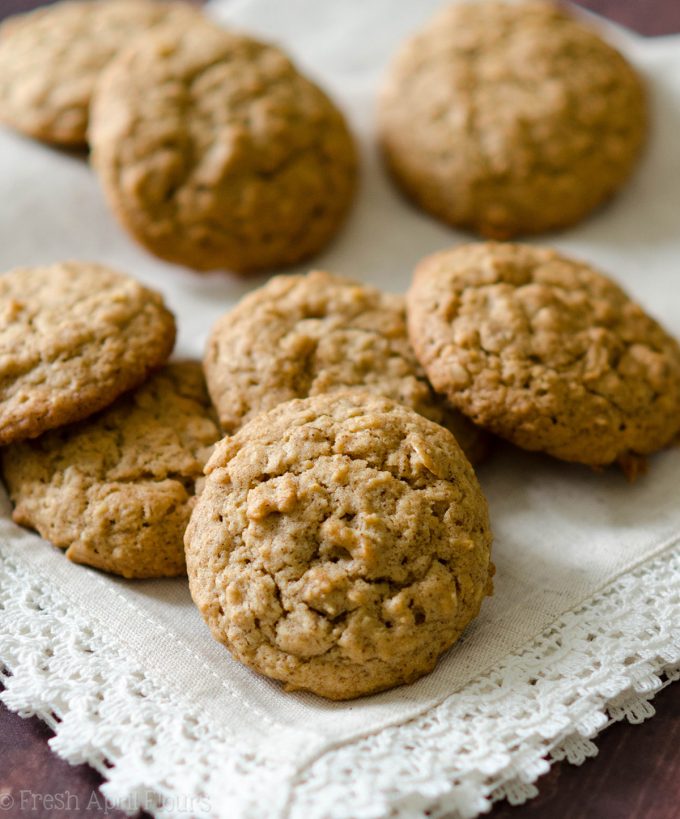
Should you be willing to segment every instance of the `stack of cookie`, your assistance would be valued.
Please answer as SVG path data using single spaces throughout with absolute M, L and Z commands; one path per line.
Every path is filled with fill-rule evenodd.
M 484 595 L 491 590 L 490 535 L 486 502 L 467 459 L 480 460 L 492 432 L 524 448 L 600 469 L 616 461 L 633 477 L 648 454 L 669 444 L 680 429 L 680 346 L 612 281 L 588 265 L 544 248 L 481 242 L 426 257 L 418 266 L 406 300 L 327 273 L 275 277 L 217 322 L 209 338 L 204 359 L 208 388 L 227 436 L 207 464 L 207 484 L 194 512 L 185 538 L 191 593 L 213 632 L 241 661 L 293 688 L 302 687 L 332 698 L 355 696 L 411 680 L 429 669 L 478 611 Z
M 332 699 L 346 699 L 410 681 L 429 671 L 478 612 L 484 596 L 491 592 L 490 529 L 486 502 L 466 454 L 476 460 L 483 455 L 487 437 L 433 392 L 408 341 L 403 297 L 385 294 L 347 278 L 314 271 L 306 276 L 280 276 L 244 298 L 236 308 L 217 322 L 208 340 L 204 363 L 209 390 L 227 437 L 218 446 L 207 467 L 207 483 L 184 538 L 191 593 L 214 634 L 239 660 L 293 688 L 305 688 Z
M 334 237 L 348 212 L 356 188 L 357 160 L 354 143 L 343 116 L 326 94 L 298 71 L 285 54 L 273 46 L 223 30 L 186 3 L 155 0 L 72 0 L 8 20 L 0 29 L 0 118 L 28 135 L 59 145 L 91 148 L 91 160 L 114 214 L 140 243 L 161 258 L 199 270 L 224 269 L 241 272 L 285 267 L 314 255 Z
M 78 264 L 12 271 L 0 280 L 6 339 L 1 415 L 4 471 L 18 522 L 36 529 L 74 560 L 134 578 L 184 573 L 183 534 L 191 593 L 214 634 L 243 662 L 293 688 L 305 688 L 334 699 L 357 696 L 412 680 L 429 670 L 475 615 L 491 587 L 490 532 L 487 505 L 471 465 L 485 455 L 490 431 L 523 447 L 600 468 L 615 461 L 632 470 L 644 456 L 668 444 L 680 430 L 680 346 L 611 280 L 585 264 L 535 246 L 488 243 L 462 246 L 430 256 L 419 264 L 406 300 L 328 273 L 276 277 L 246 298 L 213 326 L 203 361 L 208 390 L 225 436 L 208 460 L 206 486 L 196 500 L 203 465 L 220 434 L 198 364 L 169 364 L 145 381 L 168 358 L 174 338 L 174 322 L 158 295 L 105 268 Z
M 67 553 L 68 558 L 130 578 L 172 576 L 186 573 L 181 539 L 195 500 L 196 487 L 211 447 L 219 436 L 199 363 L 166 363 L 175 342 L 175 321 L 158 294 L 126 276 L 97 264 L 65 263 L 47 267 L 17 269 L 0 276 L 0 439 L 4 477 L 14 502 L 14 521 L 31 527 Z
M 493 583 L 488 505 L 473 470 L 497 435 L 520 447 L 599 469 L 617 463 L 633 478 L 649 454 L 669 444 L 680 430 L 680 346 L 616 284 L 587 264 L 542 247 L 485 241 L 456 247 L 421 260 L 406 298 L 325 272 L 275 277 L 216 322 L 208 339 L 203 363 L 166 364 L 174 343 L 175 323 L 158 294 L 102 266 L 75 263 L 12 271 L 0 279 L 0 437 L 3 467 L 17 522 L 36 529 L 76 561 L 132 578 L 188 574 L 192 596 L 215 636 L 242 662 L 273 679 L 338 700 L 363 695 L 416 679 L 431 669 L 478 612 Z M 343 118 L 327 97 L 276 48 L 220 30 L 183 5 L 104 0 L 97 4 L 65 3 L 8 25 L 0 39 L 0 114 L 19 128 L 42 139 L 71 144 L 90 140 L 94 165 L 120 221 L 157 255 L 201 269 L 221 267 L 244 271 L 293 264 L 329 242 L 348 208 L 357 176 L 354 147 Z M 448 9 L 398 54 L 380 102 L 381 142 L 390 170 L 409 197 L 445 221 L 500 238 L 572 224 L 613 193 L 631 171 L 644 140 L 646 117 L 642 83 L 618 52 L 561 10 L 534 0 L 509 4 L 490 1 Z M 40 59 L 14 59 L 48 31 Z M 65 60 L 64 32 L 73 43 Z

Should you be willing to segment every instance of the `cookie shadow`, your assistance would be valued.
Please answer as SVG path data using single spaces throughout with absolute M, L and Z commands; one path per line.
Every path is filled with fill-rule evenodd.
M 90 149 L 88 145 L 80 146 L 70 146 L 53 143 L 35 138 L 23 133 L 8 126 L 0 125 L 0 130 L 12 138 L 31 145 L 34 145 L 46 151 L 51 152 L 67 160 L 72 160 L 84 164 L 89 164 Z

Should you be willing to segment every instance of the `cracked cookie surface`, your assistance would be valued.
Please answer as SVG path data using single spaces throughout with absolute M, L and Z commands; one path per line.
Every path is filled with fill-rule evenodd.
M 88 420 L 53 431 L 36 440 L 13 445 L 2 452 L 3 470 L 14 506 L 13 520 L 34 529 L 56 546 L 65 549 L 69 559 L 130 578 L 146 578 L 182 575 L 185 571 L 183 534 L 195 501 L 195 490 L 211 448 L 220 434 L 211 409 L 199 363 L 185 362 L 167 365 L 140 388 L 122 397 L 105 411 Z
M 677 342 L 615 283 L 585 263 L 568 258 L 550 249 L 516 244 L 481 243 L 461 246 L 426 257 L 416 269 L 407 300 L 409 333 L 416 352 L 436 390 L 446 393 L 453 404 L 482 426 L 526 449 L 543 451 L 562 459 L 600 466 L 653 452 L 669 444 L 680 427 L 680 348 Z
M 120 49 L 127 46 L 132 38 L 156 25 L 181 18 L 187 20 L 198 13 L 182 3 L 164 3 L 151 0 L 105 0 L 60 2 L 46 8 L 9 18 L 0 28 L 0 118 L 20 131 L 39 139 L 63 145 L 85 146 L 89 106 L 94 86 L 102 70 Z
M 119 219 L 143 245 L 162 258 L 197 269 L 229 269 L 240 272 L 288 266 L 315 253 L 332 238 L 347 213 L 356 185 L 356 156 L 353 141 L 341 113 L 318 87 L 300 74 L 284 54 L 272 46 L 203 23 L 151 33 L 113 61 L 100 81 L 94 98 L 90 133 L 94 163 L 108 198 Z
M 403 296 L 384 293 L 350 279 L 319 271 L 305 275 L 278 276 L 245 297 L 236 307 L 216 322 L 207 343 L 204 364 L 209 390 L 224 430 L 231 434 L 260 412 L 270 410 L 284 401 L 354 388 L 362 388 L 392 399 L 447 427 L 473 463 L 485 453 L 487 435 L 459 413 L 448 408 L 446 401 L 434 393 L 412 349 L 407 335 Z
M 220 441 L 206 468 L 207 481 L 184 536 L 191 593 L 214 636 L 241 662 L 293 689 L 305 689 L 332 699 L 349 699 L 412 681 L 433 669 L 439 656 L 455 642 L 491 590 L 490 533 L 487 505 L 471 467 L 449 431 L 395 402 L 365 393 L 347 392 L 294 400 L 256 417 L 233 436 Z
M 421 207 L 448 223 L 500 239 L 522 234 L 532 234 L 572 224 L 610 197 L 625 181 L 638 159 L 647 131 L 647 109 L 643 82 L 621 54 L 568 12 L 550 3 L 531 0 L 516 3 L 493 1 L 455 4 L 443 10 L 420 32 L 403 45 L 393 62 L 380 96 L 379 125 L 385 159 L 400 187 Z
M 111 403 L 117 396 L 141 383 L 152 370 L 162 365 L 170 355 L 175 341 L 175 322 L 160 294 L 143 286 L 133 279 L 101 265 L 87 262 L 66 262 L 43 267 L 18 268 L 0 276 L 0 445 L 39 435 L 49 429 L 84 418 Z

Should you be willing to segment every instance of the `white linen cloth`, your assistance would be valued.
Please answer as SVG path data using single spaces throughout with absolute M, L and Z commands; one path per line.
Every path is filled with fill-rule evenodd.
M 52 748 L 73 763 L 87 761 L 105 772 L 104 794 L 132 811 L 140 805 L 160 816 L 269 817 L 339 817 L 416 816 L 427 807 L 435 817 L 450 812 L 472 817 L 503 796 L 518 802 L 536 793 L 533 783 L 555 757 L 579 762 L 596 751 L 589 739 L 612 719 L 641 719 L 654 713 L 647 700 L 679 672 L 680 660 L 680 449 L 653 457 L 650 472 L 631 487 L 614 469 L 601 474 L 507 447 L 493 456 L 478 472 L 489 501 L 495 538 L 496 591 L 472 626 L 429 676 L 410 686 L 348 703 L 330 703 L 308 694 L 289 694 L 235 662 L 211 637 L 191 601 L 185 580 L 128 582 L 68 562 L 58 550 L 11 523 L 7 497 L 0 498 L 0 660 L 5 665 L 6 705 L 25 714 L 38 714 L 57 729 Z M 435 0 L 286 0 L 213 1 L 211 9 L 219 19 L 281 43 L 304 69 L 326 86 L 347 114 L 362 148 L 362 186 L 347 228 L 314 265 L 394 291 L 406 289 L 414 263 L 428 252 L 469 239 L 417 212 L 399 197 L 381 169 L 374 141 L 373 106 L 379 77 L 398 42 L 440 4 Z M 266 277 L 237 278 L 226 274 L 198 274 L 158 261 L 133 243 L 111 217 L 87 161 L 2 130 L 0 134 L 0 269 L 72 258 L 106 262 L 163 291 L 180 324 L 178 355 L 199 356 L 211 322 Z M 540 240 L 593 262 L 613 275 L 677 336 L 680 330 L 680 37 L 645 41 L 609 27 L 609 32 L 645 75 L 650 85 L 654 116 L 651 144 L 637 175 L 616 200 L 580 226 Z

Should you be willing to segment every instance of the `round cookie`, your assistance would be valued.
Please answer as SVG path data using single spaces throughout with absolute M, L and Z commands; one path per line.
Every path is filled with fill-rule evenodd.
M 144 245 L 159 257 L 200 270 L 223 269 L 245 272 L 291 265 L 317 252 L 333 237 L 348 211 L 356 185 L 356 152 L 342 114 L 319 88 L 299 73 L 281 50 L 202 22 L 191 26 L 168 27 L 139 40 L 110 64 L 97 87 L 92 107 L 90 135 L 93 162 L 110 203 L 122 224 Z
M 293 689 L 305 689 L 332 699 L 349 699 L 412 681 L 431 670 L 478 612 L 484 596 L 491 592 L 490 533 L 487 505 L 470 464 L 448 431 L 400 404 L 365 393 L 350 392 L 293 400 L 253 419 L 236 434 L 219 442 L 206 468 L 207 480 L 186 532 L 185 543 L 191 595 L 215 636 L 243 663 Z
M 66 262 L 43 267 L 19 268 L 0 276 L 0 445 L 37 436 L 49 429 L 81 419 L 108 405 L 120 394 L 144 381 L 150 372 L 164 363 L 171 353 L 175 338 L 175 323 L 160 294 L 143 286 L 131 278 L 98 264 L 81 262 Z
M 680 429 L 680 345 L 655 321 L 647 315 L 619 286 L 587 264 L 562 256 L 553 250 L 525 245 L 481 243 L 460 246 L 428 257 L 417 267 L 407 301 L 409 333 L 416 353 L 435 388 L 448 395 L 450 402 L 480 425 L 526 449 L 542 451 L 565 460 L 600 466 L 647 454 L 666 446 Z
M 246 296 L 236 307 L 217 321 L 207 342 L 204 365 L 209 390 L 224 430 L 231 434 L 256 415 L 288 400 L 359 387 L 398 401 L 450 430 L 472 462 L 479 460 L 486 450 L 486 435 L 433 392 L 413 352 L 407 335 L 403 297 L 385 293 L 347 278 L 313 270 L 309 275 L 286 275 L 273 278 L 264 286 Z
M 154 26 L 176 18 L 187 19 L 197 13 L 182 3 L 164 3 L 151 0 L 100 0 L 96 2 L 75 0 L 71 2 L 59 2 L 46 8 L 9 18 L 0 28 L 0 118 L 8 124 L 33 137 L 50 142 L 79 147 L 85 145 L 89 106 L 93 88 L 102 69 L 119 50 L 129 44 L 130 39 Z
M 378 104 L 380 138 L 386 162 L 401 189 L 421 207 L 447 223 L 499 239 L 551 230 L 575 223 L 612 195 L 624 183 L 638 159 L 648 129 L 645 91 L 640 78 L 624 58 L 599 35 L 563 9 L 543 0 L 523 0 L 517 3 L 488 0 L 472 3 L 457 3 L 443 10 L 401 48 L 392 64 Z
M 130 578 L 151 578 L 184 574 L 183 534 L 195 501 L 196 482 L 202 479 L 202 471 L 212 446 L 220 434 L 213 417 L 200 366 L 192 361 L 166 366 L 141 387 L 122 397 L 105 411 L 86 421 L 50 432 L 34 441 L 15 444 L 3 451 L 3 473 L 15 506 L 13 517 L 17 523 L 37 530 L 41 535 L 65 551 L 69 559 Z

